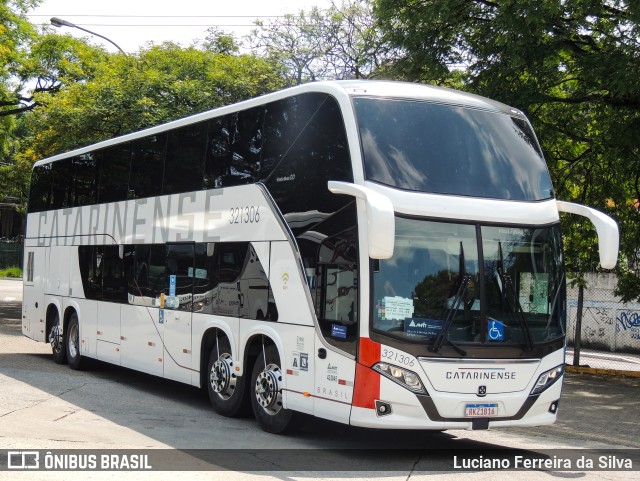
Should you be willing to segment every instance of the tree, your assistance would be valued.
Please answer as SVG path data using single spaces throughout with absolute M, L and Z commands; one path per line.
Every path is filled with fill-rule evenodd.
M 326 10 L 315 7 L 307 11 L 300 11 L 298 15 L 285 15 L 283 19 L 278 19 L 270 22 L 256 21 L 257 27 L 248 38 L 251 48 L 268 58 L 285 66 L 291 84 L 299 84 L 310 81 L 332 79 L 347 79 L 370 78 L 380 74 L 380 69 L 391 57 L 393 53 L 383 41 L 374 25 L 370 2 L 366 0 L 345 0 L 339 8 L 334 4 Z
M 610 213 L 620 224 L 622 258 L 618 291 L 625 300 L 640 299 L 640 214 L 636 206 L 640 195 L 640 46 L 640 2 L 625 0 L 375 0 L 374 12 L 387 40 L 402 49 L 403 55 L 395 66 L 396 71 L 411 80 L 445 82 L 453 76 L 461 80 L 463 88 L 518 107 L 527 113 L 539 135 L 559 197 L 580 202 Z M 597 251 L 593 244 L 592 230 L 581 219 L 563 218 L 568 264 L 580 272 L 597 267 Z
M 183 48 L 171 43 L 143 48 L 136 57 L 114 54 L 97 64 L 92 78 L 65 86 L 54 96 L 35 95 L 40 107 L 29 114 L 27 120 L 31 134 L 30 146 L 21 153 L 35 160 L 99 141 L 132 132 L 273 91 L 283 87 L 283 81 L 279 71 L 266 61 L 250 55 L 230 55 L 201 50 L 195 47 Z

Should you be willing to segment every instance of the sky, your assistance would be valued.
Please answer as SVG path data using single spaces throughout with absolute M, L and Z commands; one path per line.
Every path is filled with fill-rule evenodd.
M 39 7 L 29 12 L 28 17 L 33 24 L 49 24 L 50 17 L 58 17 L 109 38 L 128 53 L 135 52 L 149 41 L 158 44 L 164 41 L 172 41 L 184 46 L 189 46 L 196 40 L 205 39 L 207 27 L 216 26 L 223 30 L 232 32 L 239 38 L 249 33 L 253 27 L 253 21 L 258 18 L 267 21 L 272 17 L 287 14 L 296 14 L 301 10 L 307 10 L 314 6 L 325 9 L 331 5 L 331 0 L 183 0 L 176 1 L 165 0 L 43 0 Z M 92 37 L 85 32 L 74 28 L 62 27 L 60 33 L 81 37 L 91 37 L 92 42 L 103 46 L 110 51 L 117 51 L 116 47 L 98 37 Z

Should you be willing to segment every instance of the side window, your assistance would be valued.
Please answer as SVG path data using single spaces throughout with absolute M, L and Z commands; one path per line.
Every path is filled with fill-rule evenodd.
M 74 179 L 73 162 L 73 158 L 68 158 L 53 162 L 52 200 L 50 208 L 55 209 L 67 208 L 73 206 L 72 195 L 72 188 Z
M 167 280 L 165 284 L 164 299 L 164 308 L 169 309 L 192 310 L 194 279 L 194 244 L 167 244 L 166 251 L 165 269 Z
M 205 165 L 205 188 L 219 188 L 256 182 L 260 177 L 262 166 L 261 159 L 262 155 L 263 135 L 264 107 L 257 107 L 252 109 L 231 114 L 211 120 Z
M 125 273 L 125 265 L 124 260 L 120 258 L 120 247 L 116 245 L 114 246 L 102 246 L 102 289 L 103 299 L 107 301 L 123 303 L 127 303 L 127 285 Z
M 88 153 L 77 156 L 73 160 L 74 181 L 72 205 L 77 206 L 91 205 L 97 203 L 97 158 L 98 153 Z
M 232 114 L 212 119 L 210 122 L 205 162 L 204 189 L 222 188 L 226 178 L 231 167 L 231 146 L 233 138 L 235 115 Z
M 193 307 L 193 312 L 208 314 L 213 314 L 214 303 L 217 298 L 217 280 L 215 276 L 215 243 L 196 243 L 194 255 L 195 259 L 194 272 Z
M 123 201 L 127 199 L 127 192 L 129 180 L 131 157 L 131 143 L 125 143 L 116 145 L 103 150 L 98 158 L 98 162 L 100 166 L 100 179 L 98 191 L 98 202 L 102 203 Z
M 247 253 L 248 243 L 221 243 L 216 245 L 217 252 L 215 270 L 214 276 L 217 287 L 217 297 L 215 301 L 213 310 L 214 314 L 236 317 L 240 317 L 241 305 L 243 302 L 241 276 Z
M 203 174 L 205 154 L 207 145 L 207 122 L 202 122 L 169 132 L 168 138 L 163 190 L 162 194 L 182 193 L 201 189 L 203 184 Z
M 262 320 L 277 321 L 278 316 L 277 311 L 265 268 L 252 245 L 246 241 L 229 243 L 207 244 L 202 243 L 195 245 L 194 312 Z
M 34 252 L 30 251 L 27 255 L 26 281 L 28 283 L 33 283 L 34 281 Z
M 78 250 L 80 267 L 80 272 L 84 290 L 85 298 L 92 300 L 101 300 L 103 296 L 102 293 L 102 279 L 103 259 L 102 246 L 79 246 Z
M 235 184 L 243 184 L 255 182 L 259 177 L 261 166 L 261 157 L 263 138 L 264 107 L 258 107 L 237 113 L 234 134 L 232 145 L 231 172 L 231 177 L 228 181 L 228 185 Z
M 327 189 L 327 180 L 353 181 L 353 177 L 346 133 L 339 105 L 333 97 L 322 94 L 306 94 L 267 105 L 267 116 L 265 121 L 266 133 L 263 152 L 264 168 L 262 178 L 284 215 L 293 212 L 306 213 L 316 210 L 322 212 L 334 212 L 344 206 L 350 200 L 344 196 L 336 196 Z
M 167 135 L 163 133 L 149 136 L 136 140 L 132 142 L 132 151 L 131 172 L 129 180 L 129 186 L 128 199 L 134 199 L 161 195 L 164 171 L 164 161 L 165 159 Z
M 354 227 L 324 240 L 319 249 L 318 256 L 317 272 L 319 277 L 316 292 L 316 309 L 322 334 L 328 342 L 350 353 L 355 355 L 358 337 L 358 287 L 357 248 L 357 231 Z
M 125 303 L 127 298 L 126 281 L 124 273 L 124 263 L 119 254 L 119 246 L 79 246 L 79 253 L 80 271 L 86 299 Z
M 28 211 L 31 212 L 38 212 L 48 210 L 51 202 L 52 176 L 52 163 L 48 163 L 34 168 L 32 173 Z
M 128 300 L 130 304 L 159 307 L 160 294 L 163 293 L 168 286 L 168 279 L 165 270 L 165 245 L 137 245 L 134 247 L 135 253 L 133 267 L 129 272 L 128 289 Z

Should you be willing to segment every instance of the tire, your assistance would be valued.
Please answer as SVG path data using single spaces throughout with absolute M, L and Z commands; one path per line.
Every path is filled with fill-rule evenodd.
M 65 364 L 67 360 L 65 344 L 66 333 L 60 334 L 61 328 L 60 317 L 56 308 L 55 316 L 53 320 L 51 328 L 49 332 L 49 342 L 52 347 L 52 353 L 54 362 L 58 364 Z
M 214 343 L 209 356 L 208 365 L 207 387 L 210 401 L 215 411 L 222 416 L 231 417 L 246 416 L 250 412 L 248 400 L 246 394 L 247 376 L 237 376 L 234 371 L 233 361 L 229 342 L 226 337 L 220 337 L 216 343 Z M 219 345 L 220 353 L 218 351 Z
M 276 346 L 270 345 L 265 348 L 264 352 L 259 353 L 254 366 L 251 378 L 251 393 L 250 393 L 252 408 L 256 419 L 263 430 L 273 434 L 282 434 L 292 431 L 299 423 L 299 414 L 284 408 L 282 404 L 282 392 L 283 376 L 278 352 Z M 265 356 L 266 358 L 266 369 L 265 366 Z
M 66 356 L 69 365 L 72 369 L 77 370 L 81 369 L 82 363 L 82 357 L 80 353 L 79 323 L 77 314 L 74 312 L 70 316 L 65 335 Z

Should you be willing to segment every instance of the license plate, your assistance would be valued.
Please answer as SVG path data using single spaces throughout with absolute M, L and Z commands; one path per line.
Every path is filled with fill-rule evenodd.
M 498 416 L 498 404 L 467 404 L 465 408 L 465 417 L 494 417 Z

